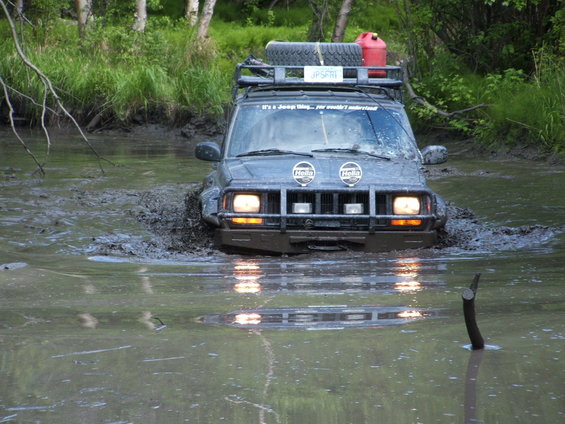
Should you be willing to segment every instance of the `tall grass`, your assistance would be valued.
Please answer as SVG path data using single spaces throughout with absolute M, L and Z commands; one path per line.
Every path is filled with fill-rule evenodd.
M 510 77 L 516 73 L 507 71 L 505 75 L 487 76 L 489 96 L 493 106 L 486 110 L 480 125 L 474 133 L 480 140 L 492 145 L 497 145 L 503 142 L 508 145 L 525 144 L 541 144 L 544 149 L 556 152 L 565 152 L 565 95 L 563 90 L 565 82 L 565 70 L 554 62 L 545 65 L 549 67 L 536 76 L 528 78 Z
M 77 32 L 69 32 L 67 23 L 55 26 L 47 48 L 31 42 L 26 43 L 26 54 L 52 81 L 65 105 L 81 123 L 85 124 L 97 114 L 101 114 L 106 121 L 116 121 L 128 124 L 132 119 L 157 120 L 162 123 L 177 124 L 194 114 L 203 115 L 221 116 L 228 101 L 232 74 L 221 72 L 218 57 L 211 53 L 210 46 L 202 46 L 196 41 L 192 30 L 181 24 L 169 29 L 156 28 L 140 35 L 121 27 L 94 28 L 86 41 L 79 42 Z M 11 44 L 7 42 L 0 45 L 0 74 L 6 83 L 15 89 L 11 96 L 19 114 L 30 117 L 34 122 L 39 119 L 41 108 L 16 92 L 24 93 L 36 99 L 42 99 L 44 88 L 36 76 L 22 65 Z M 31 34 L 26 34 L 25 39 L 32 40 Z

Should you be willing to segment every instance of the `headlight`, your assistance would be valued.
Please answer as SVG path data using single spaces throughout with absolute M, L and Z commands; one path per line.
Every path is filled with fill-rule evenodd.
M 418 197 L 400 196 L 394 198 L 393 207 L 393 213 L 397 215 L 415 215 L 419 214 L 420 210 L 420 201 Z
M 236 194 L 233 199 L 233 208 L 234 212 L 243 213 L 258 213 L 260 210 L 260 199 L 258 195 L 248 194 Z

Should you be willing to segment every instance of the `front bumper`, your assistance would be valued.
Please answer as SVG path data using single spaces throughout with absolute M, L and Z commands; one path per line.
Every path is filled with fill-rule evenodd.
M 218 246 L 245 250 L 279 253 L 306 253 L 318 250 L 356 250 L 368 252 L 378 252 L 429 247 L 437 243 L 437 231 L 433 230 L 427 231 L 383 231 L 370 233 L 359 231 L 330 231 L 308 230 L 289 230 L 282 232 L 277 230 L 255 229 L 224 229 L 216 229 L 215 241 Z

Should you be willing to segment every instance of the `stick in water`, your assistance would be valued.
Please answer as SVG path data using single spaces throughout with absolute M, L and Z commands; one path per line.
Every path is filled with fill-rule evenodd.
M 477 272 L 469 288 L 464 291 L 462 295 L 463 303 L 463 309 L 466 327 L 471 342 L 472 350 L 484 349 L 484 340 L 476 323 L 474 302 L 479 280 L 481 274 Z

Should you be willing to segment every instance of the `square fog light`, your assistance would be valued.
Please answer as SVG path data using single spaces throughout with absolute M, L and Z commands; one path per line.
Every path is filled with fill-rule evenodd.
M 297 214 L 308 214 L 312 213 L 312 204 L 310 203 L 293 203 L 292 208 L 292 213 Z
M 354 203 L 350 204 L 345 204 L 344 207 L 344 214 L 363 214 L 364 210 L 363 204 L 359 203 Z

